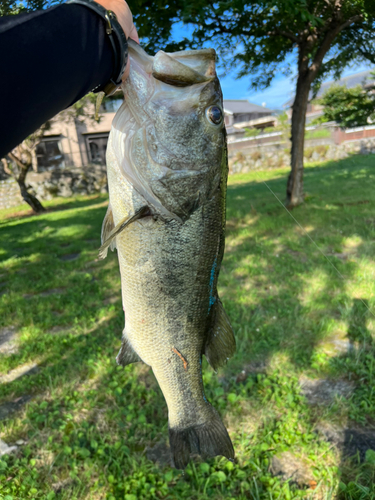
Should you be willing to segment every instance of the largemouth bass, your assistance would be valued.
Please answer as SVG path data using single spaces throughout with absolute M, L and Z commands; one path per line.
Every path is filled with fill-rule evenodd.
M 122 365 L 142 361 L 151 366 L 168 406 L 169 436 L 174 463 L 177 468 L 185 468 L 192 452 L 207 457 L 221 455 L 233 460 L 234 452 L 229 435 L 217 412 L 205 398 L 201 366 L 203 353 L 215 371 L 236 351 L 232 328 L 217 293 L 217 282 L 224 249 L 226 189 L 228 166 L 221 88 L 215 72 L 215 50 L 207 49 L 168 54 L 162 51 L 151 57 L 138 45 L 129 39 L 130 75 L 123 87 L 125 100 L 114 119 L 107 147 L 107 166 L 110 204 L 102 227 L 101 259 L 106 256 L 108 247 L 117 248 L 121 277 L 125 324 L 121 348 L 116 361 Z

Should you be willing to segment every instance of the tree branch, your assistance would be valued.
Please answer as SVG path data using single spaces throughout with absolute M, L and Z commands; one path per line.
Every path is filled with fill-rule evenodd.
M 3 164 L 4 172 L 9 175 L 12 176 L 14 176 L 14 174 L 12 170 L 10 168 L 6 159 L 7 158 L 2 158 L 1 160 Z
M 266 34 L 269 36 L 282 36 L 289 39 L 290 40 L 297 44 L 301 43 L 300 42 L 300 39 L 295 35 L 293 33 L 287 32 L 283 30 L 276 29 L 272 31 L 270 31 Z
M 233 30 L 225 27 L 223 24 L 222 19 L 216 14 L 214 14 L 213 17 L 214 22 L 212 22 L 208 24 L 205 23 L 204 27 L 209 30 L 213 30 L 218 27 L 219 27 L 219 33 L 221 33 L 232 34 Z M 245 31 L 245 30 L 241 32 L 250 36 L 251 31 Z M 225 19 L 224 22 L 226 21 Z
M 339 27 L 339 29 L 338 33 L 340 32 L 352 24 L 357 23 L 355 22 L 362 21 L 363 19 L 363 15 L 356 15 L 349 19 Z
M 37 173 L 38 171 L 38 164 L 37 160 L 36 149 L 34 148 L 31 152 L 31 159 L 32 167 L 33 171 Z
M 338 25 L 332 29 L 328 29 L 322 42 L 319 48 L 309 69 L 310 70 L 312 79 L 314 79 L 315 75 L 319 70 L 322 63 L 324 57 L 328 51 L 333 41 L 338 34 L 343 30 L 349 26 L 359 21 L 363 20 L 363 15 L 357 15 L 350 18 L 343 23 Z
M 9 152 L 8 155 L 10 159 L 16 163 L 19 168 L 23 169 L 27 168 L 27 166 L 23 164 L 21 160 L 15 155 L 11 152 Z

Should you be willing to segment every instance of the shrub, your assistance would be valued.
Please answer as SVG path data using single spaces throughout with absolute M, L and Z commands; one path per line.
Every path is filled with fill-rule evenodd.
M 262 155 L 260 151 L 256 150 L 258 151 L 254 151 L 251 155 L 251 159 L 254 161 L 258 161 L 257 160 L 261 159 Z
M 311 148 L 306 148 L 304 151 L 304 155 L 307 159 L 311 159 L 312 156 L 314 151 L 314 148 L 310 147 Z
M 260 131 L 260 129 L 252 128 L 245 128 L 245 137 L 255 137 L 259 135 Z
M 246 158 L 243 152 L 242 151 L 238 151 L 236 154 L 234 161 L 236 163 L 240 163 L 244 162 Z
M 317 145 L 315 149 L 316 151 L 319 155 L 324 157 L 326 154 L 328 150 L 329 146 L 327 145 Z
M 305 132 L 305 139 L 313 139 L 326 138 L 331 136 L 331 134 L 330 130 L 326 129 L 317 129 L 313 130 L 310 130 Z

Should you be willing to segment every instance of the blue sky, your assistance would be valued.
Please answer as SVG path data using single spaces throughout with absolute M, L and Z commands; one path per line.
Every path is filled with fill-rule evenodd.
M 285 102 L 294 94 L 295 80 L 291 77 L 286 77 L 282 75 L 274 79 L 270 87 L 262 91 L 248 90 L 251 82 L 251 77 L 245 77 L 238 80 L 228 75 L 224 77 L 220 78 L 224 99 L 247 99 L 251 102 L 262 106 L 264 102 L 266 107 L 273 109 L 280 109 Z M 356 67 L 349 68 L 344 71 L 342 76 L 346 76 L 370 69 L 374 66 L 361 64 Z M 326 80 L 331 80 L 331 77 Z

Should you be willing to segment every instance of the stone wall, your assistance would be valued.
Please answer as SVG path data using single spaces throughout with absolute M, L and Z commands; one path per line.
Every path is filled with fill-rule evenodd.
M 83 195 L 107 192 L 106 166 L 90 165 L 82 168 L 73 168 L 56 169 L 39 173 L 31 172 L 27 175 L 26 184 L 30 187 L 30 191 L 42 202 L 58 196 L 65 197 L 69 197 L 79 193 Z M 19 192 L 18 185 L 14 179 L 10 178 L 0 181 L 0 209 L 7 208 L 21 204 L 23 200 Z
M 8 178 L 0 181 L 0 209 L 8 208 L 22 204 L 23 202 L 17 182 L 12 178 Z
M 258 170 L 286 167 L 290 165 L 290 145 L 288 149 L 286 142 L 264 146 L 260 145 L 251 147 L 247 147 L 242 150 L 232 151 L 229 152 L 229 173 L 231 174 L 248 172 L 252 170 Z M 331 160 L 337 160 L 345 158 L 352 154 L 375 154 L 375 137 L 353 141 L 348 141 L 341 144 L 326 144 L 316 141 L 315 145 L 312 141 L 306 142 L 304 162 L 321 162 Z
M 107 192 L 106 166 L 90 165 L 85 167 L 78 168 L 74 167 L 38 173 L 30 172 L 27 177 L 27 184 L 31 187 L 31 191 L 43 202 L 57 196 L 68 197 L 78 194 L 90 194 Z M 287 144 L 277 143 L 276 144 L 260 145 L 244 148 L 243 150 L 229 151 L 229 174 L 244 173 L 253 170 L 286 167 L 290 165 L 290 156 Z M 341 159 L 353 154 L 375 154 L 375 137 L 342 143 L 338 145 L 319 142 L 306 141 L 305 155 L 304 162 L 316 162 Z M 13 207 L 23 203 L 17 183 L 11 177 L 0 181 L 0 209 Z

